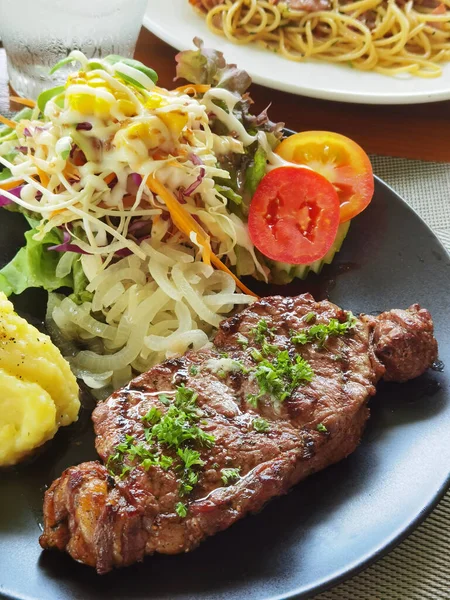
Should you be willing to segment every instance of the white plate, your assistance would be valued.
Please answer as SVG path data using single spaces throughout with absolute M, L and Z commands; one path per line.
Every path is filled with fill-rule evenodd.
M 443 76 L 433 79 L 411 78 L 395 78 L 374 73 L 366 73 L 344 66 L 313 61 L 298 63 L 285 59 L 279 55 L 252 45 L 241 46 L 233 44 L 225 39 L 210 32 L 202 18 L 196 13 L 187 0 L 150 0 L 144 20 L 144 26 L 167 43 L 180 50 L 193 48 L 192 40 L 196 36 L 203 38 L 205 45 L 223 51 L 228 62 L 233 62 L 249 72 L 255 82 L 271 88 L 311 97 L 348 102 L 372 104 L 406 104 L 423 103 L 450 99 L 450 63 L 445 64 Z

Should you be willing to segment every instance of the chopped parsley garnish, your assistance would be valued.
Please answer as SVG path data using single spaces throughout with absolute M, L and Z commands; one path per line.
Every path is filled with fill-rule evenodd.
M 243 349 L 247 348 L 249 344 L 248 338 L 244 336 L 240 333 L 238 333 L 237 342 Z
M 188 495 L 199 480 L 196 470 L 205 464 L 198 451 L 191 448 L 189 444 L 196 443 L 202 446 L 210 447 L 214 444 L 215 438 L 199 427 L 197 423 L 203 413 L 196 406 L 197 393 L 183 385 L 177 388 L 173 404 L 164 393 L 158 396 L 163 405 L 168 401 L 169 407 L 164 414 L 157 408 L 153 406 L 142 419 L 144 426 L 145 442 L 136 442 L 134 436 L 125 435 L 125 440 L 116 447 L 114 454 L 110 456 L 107 462 L 107 467 L 112 474 L 123 478 L 134 468 L 139 464 L 147 471 L 154 465 L 166 470 L 174 465 L 180 475 L 180 495 Z M 165 446 L 175 452 L 175 458 L 162 453 L 157 444 Z M 128 464 L 123 464 L 126 459 Z
M 174 460 L 170 457 L 166 455 L 161 455 L 159 459 L 158 466 L 160 466 L 163 470 L 167 471 L 172 465 Z
M 161 419 L 162 415 L 161 411 L 155 407 L 152 407 L 149 411 L 143 418 L 142 420 L 149 424 L 154 424 L 158 423 Z
M 181 496 L 185 496 L 189 494 L 193 490 L 194 486 L 198 483 L 198 474 L 192 470 L 184 471 L 182 479 L 180 485 L 179 492 Z
M 265 341 L 266 337 L 272 338 L 274 335 L 275 328 L 269 328 L 266 319 L 261 319 L 254 328 L 251 329 L 250 332 L 254 337 L 255 342 L 261 344 Z
M 256 409 L 258 405 L 258 401 L 261 396 L 261 394 L 248 394 L 247 397 L 247 402 L 252 406 Z
M 255 349 L 252 349 L 251 351 L 251 355 L 253 359 L 257 362 L 259 362 L 263 360 L 264 358 L 262 354 L 259 350 Z
M 221 477 L 223 484 L 227 486 L 232 484 L 236 482 L 240 477 L 240 467 L 238 468 L 225 468 L 221 469 Z
M 178 502 L 175 507 L 175 509 L 177 513 L 181 518 L 185 518 L 187 515 L 187 508 L 185 504 L 181 502 Z
M 117 475 L 122 479 L 129 474 L 132 468 L 129 464 L 123 464 L 126 457 L 131 462 L 138 460 L 144 469 L 147 470 L 152 466 L 162 466 L 168 464 L 166 459 L 173 460 L 169 457 L 165 457 L 154 452 L 142 442 L 136 444 L 134 436 L 126 435 L 124 441 L 118 444 L 113 455 L 109 457 L 106 465 L 108 469 L 113 475 Z
M 327 324 L 323 323 L 319 323 L 311 326 L 299 332 L 292 334 L 291 341 L 296 344 L 306 344 L 310 342 L 315 342 L 321 345 L 325 344 L 329 337 L 347 334 L 355 325 L 357 320 L 350 311 L 348 312 L 346 321 L 342 322 L 335 318 L 331 318 Z
M 278 352 L 279 348 L 275 345 L 268 342 L 268 340 L 274 337 L 275 328 L 269 328 L 267 321 L 265 319 L 261 319 L 256 326 L 249 331 L 254 337 L 255 342 L 261 345 L 261 349 L 262 355 L 266 356 L 266 357 L 277 352 Z M 252 353 L 256 351 L 254 350 Z
M 267 432 L 270 428 L 269 424 L 265 419 L 261 418 L 256 418 L 253 422 L 253 426 L 254 430 L 260 433 L 262 433 Z
M 278 346 L 269 343 L 265 340 L 262 344 L 262 353 L 266 356 L 268 356 L 274 354 L 279 351 L 279 350 Z
M 258 383 L 260 390 L 258 394 L 248 395 L 247 400 L 256 407 L 258 401 L 263 395 L 267 394 L 277 401 L 281 402 L 291 395 L 295 388 L 304 383 L 311 381 L 314 374 L 311 367 L 307 361 L 298 355 L 292 361 L 287 350 L 278 352 L 272 363 L 265 359 L 260 361 L 254 373 L 255 378 Z
M 323 423 L 319 423 L 316 428 L 318 432 L 326 433 L 328 431 L 324 424 Z
M 307 323 L 309 323 L 315 320 L 316 316 L 317 315 L 313 312 L 308 312 L 303 318 L 303 320 Z
M 165 406 L 169 406 L 170 405 L 170 401 L 169 397 L 165 394 L 159 394 L 158 397 L 159 401 Z
M 189 369 L 189 373 L 194 376 L 198 374 L 199 370 L 197 366 L 195 365 L 191 365 L 191 367 Z
M 202 466 L 206 463 L 200 458 L 200 453 L 187 447 L 182 449 L 180 447 L 177 451 L 178 456 L 180 457 L 184 465 L 184 469 L 187 470 L 191 469 L 191 468 L 196 465 Z

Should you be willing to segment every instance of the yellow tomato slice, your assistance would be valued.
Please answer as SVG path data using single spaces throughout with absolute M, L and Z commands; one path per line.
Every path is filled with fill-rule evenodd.
M 306 165 L 322 175 L 331 182 L 337 191 L 340 203 L 340 223 L 345 222 L 351 219 L 364 210 L 371 201 L 374 191 L 374 179 L 370 161 L 366 153 L 357 143 L 343 135 L 337 133 L 322 131 L 311 131 L 295 134 L 283 140 L 278 146 L 275 151 L 281 158 L 292 163 Z

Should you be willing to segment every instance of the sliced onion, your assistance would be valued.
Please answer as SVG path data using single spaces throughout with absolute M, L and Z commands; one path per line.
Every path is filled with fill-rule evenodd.
M 252 297 L 245 294 L 226 294 L 218 293 L 204 296 L 203 299 L 205 303 L 208 307 L 220 307 L 224 305 L 246 304 L 250 304 L 256 300 Z
M 71 273 L 73 265 L 74 260 L 76 259 L 78 255 L 72 252 L 66 252 L 60 258 L 56 267 L 55 273 L 56 277 L 61 279 L 65 277 Z
M 150 259 L 148 264 L 149 266 L 149 271 L 152 276 L 161 289 L 171 298 L 176 301 L 180 301 L 182 297 L 181 294 L 177 289 L 170 281 L 168 275 L 169 271 L 168 267 L 166 267 L 157 262 Z
M 181 266 L 177 264 L 173 267 L 172 272 L 173 279 L 182 295 L 184 296 L 191 307 L 201 318 L 205 322 L 215 327 L 219 326 L 221 319 L 218 315 L 214 313 L 207 307 L 199 296 L 188 282 L 182 271 Z
M 154 316 L 167 301 L 167 297 L 162 290 L 157 290 L 153 295 L 142 302 L 137 308 L 136 312 L 133 316 L 134 325 L 126 346 L 116 353 L 112 355 L 100 355 L 90 351 L 81 351 L 74 359 L 74 364 L 78 367 L 92 370 L 95 373 L 100 373 L 111 370 L 113 371 L 124 368 L 135 360 L 139 354 L 143 345 L 149 322 L 154 318 Z
M 82 330 L 96 337 L 109 339 L 113 339 L 115 332 L 114 328 L 95 319 L 90 314 L 90 303 L 85 303 L 80 306 L 76 305 L 70 298 L 64 298 L 60 304 L 59 308 L 71 322 L 77 325 Z
M 109 290 L 107 290 L 102 299 L 102 303 L 104 307 L 108 307 L 115 303 L 119 298 L 120 296 L 124 294 L 125 290 L 124 286 L 121 282 L 117 282 L 116 284 L 112 286 Z

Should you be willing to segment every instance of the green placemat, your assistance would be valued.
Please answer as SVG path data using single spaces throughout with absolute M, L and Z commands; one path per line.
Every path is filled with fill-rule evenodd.
M 424 523 L 401 544 L 385 557 L 358 575 L 324 593 L 314 596 L 316 600 L 450 600 L 450 491 L 445 497 Z M 434 231 L 450 253 L 450 165 L 385 157 L 371 156 L 375 172 L 405 199 Z

